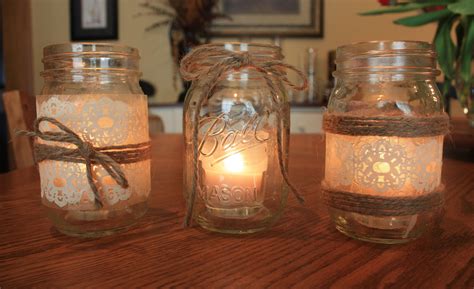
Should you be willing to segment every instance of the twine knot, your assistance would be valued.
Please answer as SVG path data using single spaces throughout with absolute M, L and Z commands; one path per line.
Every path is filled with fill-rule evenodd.
M 193 134 L 192 138 L 193 146 L 193 165 L 194 169 L 192 183 L 192 188 L 187 201 L 188 203 L 184 225 L 189 226 L 191 222 L 194 211 L 194 204 L 197 193 L 199 181 L 198 137 L 201 107 L 205 100 L 209 99 L 219 80 L 227 74 L 243 68 L 248 67 L 255 69 L 262 77 L 267 85 L 271 96 L 277 107 L 275 110 L 278 125 L 277 129 L 278 161 L 280 171 L 284 181 L 300 203 L 304 203 L 304 199 L 299 193 L 289 180 L 287 169 L 283 157 L 285 153 L 283 148 L 282 133 L 284 129 L 283 119 L 284 105 L 286 100 L 281 94 L 279 83 L 281 81 L 293 90 L 305 90 L 307 87 L 307 78 L 302 72 L 293 66 L 285 63 L 280 60 L 267 60 L 255 61 L 248 51 L 240 52 L 236 52 L 212 45 L 202 45 L 195 48 L 182 59 L 180 67 L 180 71 L 184 80 L 191 81 L 200 81 L 203 88 L 202 93 L 198 98 L 192 124 L 193 124 Z M 301 84 L 295 84 L 286 77 L 286 70 L 294 71 L 302 81 Z M 218 56 L 219 60 L 213 64 L 209 63 L 209 59 Z
M 236 54 L 235 57 L 236 61 L 240 63 L 240 67 L 245 67 L 250 66 L 252 62 L 251 57 L 249 53 L 249 52 L 246 51 L 239 54 Z
M 183 58 L 180 64 L 180 72 L 184 80 L 189 81 L 202 80 L 209 85 L 209 89 L 205 88 L 204 99 L 209 97 L 218 80 L 229 72 L 240 69 L 244 67 L 251 67 L 261 73 L 267 84 L 274 98 L 278 98 L 278 89 L 275 83 L 275 78 L 282 82 L 295 91 L 302 91 L 307 89 L 308 83 L 307 77 L 299 70 L 295 67 L 280 60 L 274 60 L 272 59 L 256 61 L 249 51 L 237 52 L 228 50 L 221 47 L 217 47 L 212 45 L 202 45 L 195 48 Z M 292 71 L 297 74 L 298 78 L 302 80 L 298 85 L 287 79 L 286 70 Z M 211 65 L 208 59 L 219 56 L 220 60 Z M 274 47 L 270 45 L 267 47 Z
M 56 119 L 48 117 L 40 117 L 34 121 L 34 131 L 20 131 L 16 133 L 19 135 L 24 135 L 32 137 L 37 137 L 45 141 L 67 143 L 75 145 L 76 149 L 63 146 L 57 146 L 35 142 L 35 159 L 38 163 L 45 160 L 51 160 L 78 163 L 84 163 L 86 167 L 86 174 L 88 182 L 95 197 L 95 202 L 98 207 L 103 206 L 92 170 L 92 165 L 101 165 L 109 175 L 123 188 L 129 188 L 129 183 L 120 165 L 122 163 L 126 164 L 145 160 L 150 158 L 150 142 L 135 144 L 115 146 L 111 146 L 96 148 L 90 142 L 82 140 L 80 136 Z M 48 122 L 59 128 L 60 132 L 50 131 L 42 131 L 40 127 L 41 122 Z
M 95 155 L 95 150 L 93 146 L 90 142 L 84 141 L 79 147 L 78 145 L 78 149 L 80 153 L 84 158 L 85 159 L 93 159 Z

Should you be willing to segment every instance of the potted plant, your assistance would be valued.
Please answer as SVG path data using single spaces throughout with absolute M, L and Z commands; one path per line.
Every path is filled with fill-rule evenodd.
M 383 6 L 390 6 L 385 8 L 361 13 L 361 15 L 377 15 L 389 13 L 399 13 L 417 10 L 422 11 L 420 14 L 401 18 L 394 21 L 395 24 L 411 27 L 419 26 L 434 22 L 438 23 L 437 30 L 433 42 L 438 54 L 438 63 L 444 75 L 443 95 L 447 96 L 450 87 L 454 86 L 459 101 L 465 114 L 467 114 L 471 126 L 474 126 L 474 96 L 472 92 L 472 87 L 474 83 L 472 71 L 472 63 L 474 48 L 474 0 L 415 0 L 411 1 L 389 0 L 378 0 Z
M 174 66 L 173 80 L 176 87 L 176 79 L 178 72 L 179 63 L 184 55 L 186 55 L 194 46 L 209 42 L 210 39 L 209 30 L 211 24 L 214 19 L 227 16 L 215 12 L 215 8 L 217 4 L 218 0 L 164 0 L 154 1 L 148 0 L 138 5 L 149 11 L 138 14 L 141 15 L 153 15 L 162 16 L 161 20 L 154 23 L 147 27 L 146 32 L 164 26 L 169 26 L 169 38 Z M 183 90 L 179 96 L 179 101 L 183 101 L 190 83 L 183 82 Z

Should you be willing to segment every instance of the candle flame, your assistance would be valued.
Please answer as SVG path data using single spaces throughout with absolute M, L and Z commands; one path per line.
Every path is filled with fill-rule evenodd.
M 239 153 L 238 153 L 230 156 L 225 159 L 224 158 L 223 164 L 224 162 L 224 167 L 227 171 L 235 173 L 242 172 L 244 169 L 244 161 L 242 155 Z

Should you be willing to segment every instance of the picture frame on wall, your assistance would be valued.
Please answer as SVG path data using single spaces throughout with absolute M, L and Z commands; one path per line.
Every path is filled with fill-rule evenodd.
M 70 15 L 71 37 L 71 41 L 98 40 L 114 40 L 118 39 L 118 7 L 117 0 L 70 0 Z
M 300 37 L 312 37 L 323 38 L 323 0 L 223 0 L 219 0 L 218 5 L 217 12 L 226 15 L 227 17 L 214 20 L 210 30 L 211 35 L 217 37 L 267 36 Z

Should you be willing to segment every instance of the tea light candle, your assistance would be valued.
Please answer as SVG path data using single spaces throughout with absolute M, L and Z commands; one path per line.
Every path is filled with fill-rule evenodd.
M 262 204 L 264 195 L 262 185 L 265 172 L 267 167 L 266 144 L 262 143 L 244 151 L 238 151 L 228 152 L 224 155 L 219 157 L 213 157 L 203 160 L 204 178 L 201 191 L 201 195 L 210 211 L 223 217 L 247 217 L 258 211 Z

